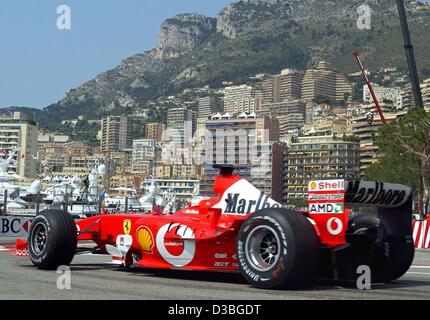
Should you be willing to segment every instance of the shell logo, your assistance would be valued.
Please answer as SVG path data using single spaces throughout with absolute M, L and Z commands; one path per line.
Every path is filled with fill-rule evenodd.
M 315 190 L 317 187 L 317 183 L 315 182 L 311 182 L 310 186 L 311 188 L 311 190 Z
M 144 226 L 140 227 L 137 231 L 137 239 L 140 246 L 145 253 L 152 254 L 153 252 L 154 243 L 154 239 L 152 233 L 148 227 Z

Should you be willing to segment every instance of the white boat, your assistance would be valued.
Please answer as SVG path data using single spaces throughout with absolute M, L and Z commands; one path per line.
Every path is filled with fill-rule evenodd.
M 136 189 L 130 188 L 116 188 L 111 190 L 117 196 L 111 196 L 106 193 L 105 201 L 105 205 L 108 211 L 114 210 L 119 212 L 120 211 L 124 212 L 133 211 L 140 212 L 147 211 L 140 201 L 139 197 L 138 197 Z

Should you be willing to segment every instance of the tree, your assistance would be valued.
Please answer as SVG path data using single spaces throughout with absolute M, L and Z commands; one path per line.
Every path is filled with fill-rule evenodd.
M 395 121 L 380 128 L 376 139 L 376 143 L 379 149 L 380 160 L 369 168 L 365 173 L 367 179 L 405 184 L 411 186 L 413 190 L 416 211 L 423 215 L 429 214 L 430 194 L 429 196 L 430 176 L 430 114 L 421 109 L 417 108 L 410 111 L 404 116 L 400 117 Z

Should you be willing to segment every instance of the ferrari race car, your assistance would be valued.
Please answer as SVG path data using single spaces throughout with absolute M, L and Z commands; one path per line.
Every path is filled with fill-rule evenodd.
M 301 287 L 314 277 L 348 280 L 358 279 L 357 268 L 363 265 L 371 267 L 372 282 L 386 282 L 399 278 L 410 268 L 414 255 L 414 248 L 411 223 L 412 203 L 411 189 L 400 185 L 359 181 L 328 180 L 309 182 L 309 211 L 299 212 L 285 208 L 240 177 L 233 174 L 234 167 L 219 166 L 220 172 L 214 183 L 214 190 L 218 197 L 201 201 L 198 205 L 189 207 L 171 215 L 164 215 L 155 210 L 149 215 L 126 214 L 102 215 L 74 222 L 70 215 L 63 211 L 49 210 L 40 213 L 30 227 L 28 241 L 20 246 L 28 246 L 29 256 L 34 265 L 42 269 L 54 269 L 61 265 L 69 265 L 76 254 L 89 250 L 77 244 L 91 240 L 95 243 L 93 252 L 111 254 L 113 262 L 124 267 L 132 266 L 145 268 L 224 272 L 241 272 L 244 278 L 255 287 L 268 289 Z

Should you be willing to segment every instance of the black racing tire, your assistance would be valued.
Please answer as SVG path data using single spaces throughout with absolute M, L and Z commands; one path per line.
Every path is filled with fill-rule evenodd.
M 401 242 L 389 242 L 389 258 L 383 259 L 380 263 L 380 267 L 382 272 L 386 272 L 389 276 L 388 281 L 393 281 L 398 279 L 402 277 L 410 268 L 413 262 L 415 254 L 415 247 L 413 242 L 409 243 Z
M 359 250 L 354 250 L 354 254 L 357 256 L 355 260 L 361 264 L 369 264 L 371 268 L 373 282 L 389 282 L 400 278 L 408 271 L 413 261 L 415 253 L 415 247 L 411 237 L 391 237 L 386 234 L 386 229 L 383 223 L 377 215 L 364 213 L 356 216 L 351 219 L 349 223 L 349 232 L 365 232 L 368 236 L 368 243 L 365 243 L 364 248 L 359 248 Z M 379 232 L 382 235 L 383 241 L 377 240 Z
M 69 265 L 72 261 L 76 252 L 77 244 L 77 228 L 72 216 L 68 213 L 61 210 L 45 210 L 36 216 L 30 227 L 28 239 L 29 255 L 32 262 L 35 266 L 41 269 L 50 270 L 56 269 L 60 266 L 65 265 Z
M 238 234 L 237 247 L 237 253 L 240 269 L 243 276 L 250 284 L 258 288 L 269 289 L 281 289 L 302 287 L 312 279 L 318 265 L 320 253 L 320 244 L 313 226 L 306 217 L 292 210 L 280 208 L 271 208 L 259 211 L 250 216 L 242 225 Z

